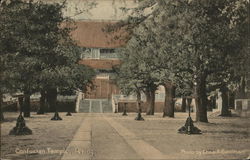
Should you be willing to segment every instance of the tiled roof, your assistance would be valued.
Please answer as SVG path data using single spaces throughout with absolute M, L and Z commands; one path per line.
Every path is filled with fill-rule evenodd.
M 76 30 L 73 31 L 72 34 L 73 39 L 76 40 L 77 44 L 82 47 L 93 48 L 117 48 L 122 46 L 126 43 L 125 42 L 119 39 L 115 39 L 116 36 L 125 35 L 125 33 L 124 31 L 120 31 L 114 34 L 108 33 L 102 30 L 109 24 L 113 24 L 116 22 L 103 22 L 83 21 L 79 21 L 77 22 L 76 23 Z
M 97 69 L 113 69 L 111 68 L 117 65 L 121 64 L 121 61 L 119 60 L 103 59 L 83 59 L 79 61 L 79 64 L 83 64 L 92 68 Z

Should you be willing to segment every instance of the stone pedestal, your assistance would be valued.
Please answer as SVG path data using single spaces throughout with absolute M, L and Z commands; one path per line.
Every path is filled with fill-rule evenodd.
M 178 130 L 179 133 L 191 135 L 189 134 L 201 134 L 201 130 L 198 128 L 194 126 L 192 118 L 189 116 L 186 121 L 185 125 Z
M 17 119 L 16 125 L 9 133 L 9 135 L 30 135 L 32 134 L 32 130 L 27 127 L 23 116 L 22 117 L 22 112 Z

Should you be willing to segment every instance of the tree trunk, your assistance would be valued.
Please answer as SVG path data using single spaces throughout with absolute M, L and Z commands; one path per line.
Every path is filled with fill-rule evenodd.
M 163 112 L 163 117 L 167 117 L 166 116 L 170 117 L 174 117 L 174 112 L 175 102 L 174 97 L 175 99 L 175 91 L 176 87 L 171 83 L 167 83 L 164 85 L 165 89 L 165 100 Z
M 4 121 L 4 116 L 2 110 L 2 107 L 0 110 L 1 110 L 0 112 L 1 116 L 0 114 L 1 118 L 0 116 L 0 122 Z
M 239 92 L 237 93 L 240 95 L 237 95 L 241 98 L 245 98 L 246 96 L 245 87 L 246 89 L 246 83 L 245 76 L 242 76 L 239 88 Z
M 54 112 L 58 111 L 57 110 L 56 104 L 57 98 L 57 89 L 56 88 L 52 88 L 47 90 L 47 94 L 46 98 L 48 102 L 49 107 L 49 111 Z
M 191 112 L 191 108 L 192 98 L 187 98 L 187 108 L 190 109 Z
M 222 105 L 221 116 L 231 116 L 231 114 L 229 110 L 229 97 L 228 93 L 229 94 L 228 90 L 226 86 L 222 86 L 221 90 L 220 88 L 222 100 Z
M 196 121 L 203 122 L 208 122 L 207 115 L 207 103 L 206 86 L 206 74 L 199 74 L 197 78 L 197 85 L 195 89 L 196 95 L 195 101 L 196 103 Z
M 146 102 L 147 110 L 146 115 L 154 115 L 155 101 L 155 90 L 150 90 L 145 93 L 146 95 Z
M 215 109 L 216 107 L 216 96 L 212 96 L 211 99 L 211 105 L 212 109 Z
M 235 92 L 230 91 L 229 94 L 229 108 L 230 108 L 234 109 L 235 103 Z
M 4 94 L 0 93 L 0 121 L 1 123 L 4 119 L 3 111 L 2 110 L 3 99 L 3 95 Z
M 142 111 L 141 106 L 141 93 L 139 91 L 136 93 L 137 97 L 137 108 L 138 112 L 141 112 Z M 140 103 L 140 104 L 139 105 L 139 103 Z
M 44 114 L 46 109 L 45 106 L 46 108 L 46 94 L 45 90 L 41 90 L 40 93 L 41 94 L 40 101 L 40 107 L 37 113 L 38 114 Z
M 28 92 L 24 92 L 24 109 L 23 107 L 24 111 L 24 117 L 30 117 L 30 98 L 31 94 Z
M 136 117 L 135 116 L 135 120 L 139 121 L 143 121 L 144 119 L 141 115 L 142 110 L 141 107 L 141 103 L 142 103 L 141 99 L 141 95 L 140 91 L 137 91 L 136 95 L 137 93 L 137 107 L 138 113 Z
M 212 106 L 212 100 L 211 99 L 207 99 L 207 111 L 212 111 L 213 107 Z
M 20 114 L 22 114 L 23 111 L 24 113 L 24 98 L 25 97 L 21 96 L 19 98 L 18 96 L 18 101 Z
M 182 98 L 181 112 L 186 112 L 186 106 L 187 108 L 186 102 L 186 98 Z

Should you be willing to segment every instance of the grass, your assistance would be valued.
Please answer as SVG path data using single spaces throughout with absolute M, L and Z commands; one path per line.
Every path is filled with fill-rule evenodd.
M 37 159 L 35 160 L 44 159 L 42 160 L 50 159 L 57 160 L 61 158 L 63 152 L 73 137 L 77 129 L 81 123 L 84 117 L 84 114 L 73 114 L 73 116 L 66 116 L 65 117 L 66 113 L 60 113 L 60 116 L 64 119 L 61 121 L 52 121 L 50 120 L 54 113 L 48 113 L 44 115 L 38 115 L 35 113 L 31 113 L 31 118 L 25 118 L 26 124 L 32 131 L 33 133 L 32 135 L 18 136 L 14 136 L 8 135 L 10 130 L 16 125 L 16 119 L 19 113 L 7 112 L 5 114 L 4 112 L 5 120 L 1 125 L 1 158 L 8 159 L 15 159 L 19 160 L 24 159 Z

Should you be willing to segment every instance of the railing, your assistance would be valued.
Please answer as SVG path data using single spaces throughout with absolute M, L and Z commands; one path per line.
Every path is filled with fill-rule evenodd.
M 135 95 L 131 95 L 127 96 L 120 94 L 112 94 L 112 108 L 113 112 L 117 112 L 118 110 L 118 102 L 136 102 L 137 98 Z M 155 102 L 164 102 L 165 98 L 165 93 L 156 93 L 155 96 Z M 142 94 L 141 96 L 141 100 L 145 102 L 146 101 L 146 97 L 145 94 Z
M 119 59 L 119 54 L 115 53 L 99 53 L 87 52 L 83 52 L 81 56 L 82 59 Z
M 138 98 L 134 95 L 131 95 L 127 96 L 120 94 L 113 95 L 115 94 L 112 95 L 112 96 L 114 100 L 118 102 L 119 101 L 136 101 L 137 99 Z M 155 101 L 164 101 L 165 99 L 165 93 L 156 93 L 155 96 Z M 146 97 L 145 94 L 142 94 L 141 96 L 141 100 L 144 101 L 146 101 Z
M 57 100 L 59 101 L 63 101 L 61 102 L 66 101 L 76 101 L 77 97 L 77 95 L 65 96 L 61 95 L 57 95 Z
M 106 53 L 102 54 L 101 52 L 100 57 L 100 59 L 119 59 L 119 54 L 115 53 Z

